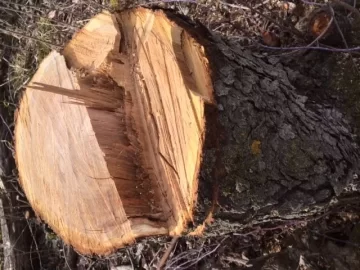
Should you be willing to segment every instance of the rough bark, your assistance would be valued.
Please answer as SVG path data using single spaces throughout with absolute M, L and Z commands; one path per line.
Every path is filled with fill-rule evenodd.
M 296 73 L 284 66 L 275 57 L 267 58 L 234 45 L 227 44 L 218 37 L 208 33 L 210 42 L 202 40 L 212 67 L 212 76 L 217 102 L 217 112 L 209 114 L 207 122 L 212 123 L 216 117 L 218 124 L 210 128 L 207 135 L 208 144 L 205 148 L 203 166 L 201 170 L 199 212 L 206 213 L 214 202 L 217 206 L 214 222 L 231 229 L 231 222 L 239 222 L 243 224 L 261 222 L 277 218 L 286 219 L 296 218 L 314 213 L 322 209 L 337 197 L 347 192 L 358 191 L 357 183 L 359 168 L 359 150 L 352 127 L 338 109 L 321 102 L 310 102 L 305 95 L 296 94 L 304 89 L 296 89 L 288 80 Z M 229 226 L 224 225 L 224 220 L 230 220 Z M 193 31 L 205 33 L 204 29 Z

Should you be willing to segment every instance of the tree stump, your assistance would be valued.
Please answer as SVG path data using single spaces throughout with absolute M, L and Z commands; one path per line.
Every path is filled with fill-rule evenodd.
M 16 122 L 16 157 L 22 187 L 35 211 L 67 242 L 83 253 L 105 254 L 133 241 L 138 237 L 163 234 L 180 234 L 191 219 L 197 190 L 197 182 L 205 127 L 204 108 L 204 97 L 211 101 L 213 93 L 205 56 L 201 46 L 181 28 L 167 19 L 164 13 L 139 9 L 117 15 L 101 14 L 92 19 L 64 49 L 63 56 L 54 51 L 43 61 L 22 99 Z
M 61 55 L 53 51 L 44 61 L 24 93 L 16 119 L 16 158 L 21 184 L 35 212 L 66 242 L 82 253 L 107 254 L 141 237 L 161 234 L 180 235 L 192 224 L 200 225 L 205 221 L 212 225 L 207 229 L 218 232 L 231 232 L 248 223 L 263 222 L 267 220 L 296 218 L 316 212 L 345 191 L 357 189 L 357 176 L 359 172 L 359 149 L 349 124 L 336 108 L 308 102 L 305 96 L 298 95 L 288 79 L 293 73 L 272 59 L 266 59 L 233 45 L 229 45 L 200 26 L 165 12 L 140 8 L 116 14 L 103 13 L 92 19 L 65 48 Z

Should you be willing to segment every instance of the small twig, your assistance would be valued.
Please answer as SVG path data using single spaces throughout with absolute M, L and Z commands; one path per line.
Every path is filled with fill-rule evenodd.
M 330 5 L 330 11 L 331 9 L 332 16 L 334 19 L 334 23 L 341 37 L 345 47 L 348 49 L 348 44 L 340 27 L 335 16 L 335 12 L 333 8 Z
M 88 270 L 90 270 L 95 263 L 95 261 L 91 263 L 87 269 Z
M 4 44 L 0 44 L 0 46 L 1 46 L 11 49 L 15 50 L 24 49 L 20 46 L 15 46 Z
M 279 230 L 285 230 L 287 226 L 288 227 L 293 226 L 302 225 L 302 221 L 293 221 L 295 222 L 291 222 L 279 225 L 274 227 L 266 228 L 258 227 L 255 229 L 246 233 L 233 233 L 233 235 L 238 236 L 245 237 L 250 235 L 255 236 L 256 236 L 257 233 L 262 232 Z
M 332 14 L 330 22 L 328 24 L 321 34 L 309 44 L 307 46 L 303 47 L 292 47 L 282 48 L 267 46 L 262 44 L 258 44 L 262 47 L 275 50 L 296 50 L 311 49 L 328 51 L 337 52 L 347 52 L 360 51 L 360 47 L 350 48 L 348 48 L 348 46 L 344 36 L 336 20 L 334 10 L 331 5 L 328 5 L 329 8 Z M 317 47 L 312 47 L 312 44 L 313 45 L 321 39 L 329 29 L 333 22 L 336 26 L 338 31 L 342 38 L 346 49 L 333 48 Z
M 13 134 L 9 126 L 6 122 L 1 114 L 0 113 L 0 117 L 3 123 L 7 128 L 12 138 L 13 138 Z
M 0 140 L 0 142 L 4 143 L 7 148 L 10 152 L 14 154 L 15 153 L 13 145 L 8 141 L 6 140 Z
M 360 245 L 359 245 L 355 243 L 353 243 L 349 241 L 339 239 L 329 236 L 328 236 L 325 234 L 320 233 L 313 230 L 310 230 L 310 232 L 322 237 L 332 240 L 336 242 L 347 244 L 352 246 L 355 247 L 359 248 L 360 246 Z
M 22 82 L 22 83 L 18 88 L 13 91 L 13 93 L 12 102 L 16 97 L 16 95 L 21 88 L 25 87 L 25 86 L 28 82 L 30 80 L 29 76 L 27 79 L 26 77 L 26 80 Z
M 310 5 L 320 6 L 324 6 L 326 4 L 321 3 L 317 3 L 313 1 L 301 0 L 303 3 Z
M 31 71 L 31 69 L 28 69 L 12 63 L 4 57 L 2 59 L 6 62 L 7 62 L 10 67 L 24 70 L 25 71 Z
M 144 5 L 153 4 L 168 3 L 176 2 L 191 3 L 197 4 L 197 1 L 195 0 L 164 0 L 160 1 L 153 1 L 145 3 L 144 4 Z
M 39 250 L 36 239 L 30 224 L 28 220 L 29 219 L 26 219 L 30 232 L 34 242 L 35 246 L 39 261 L 40 267 L 40 269 L 43 269 L 41 260 L 41 256 L 39 252 Z
M 294 51 L 286 53 L 283 54 L 286 55 L 291 55 L 296 53 L 300 50 L 304 49 L 309 48 L 309 49 L 318 48 L 318 46 L 316 47 L 312 47 L 312 45 L 314 45 L 316 43 L 323 37 L 330 27 L 334 19 L 334 16 L 332 16 L 330 21 L 320 35 L 315 38 L 312 42 L 307 45 L 303 47 L 298 48 L 300 49 L 294 49 L 297 47 L 292 47 Z M 306 4 L 306 2 L 323 6 L 326 4 L 320 4 L 312 2 L 305 1 Z M 265 45 L 260 44 L 262 45 L 259 46 L 265 47 Z M 270 48 L 271 47 L 266 46 L 268 48 Z M 274 46 L 273 48 L 275 48 Z
M 179 238 L 179 236 L 175 236 L 171 241 L 169 246 L 162 257 L 159 263 L 158 262 L 157 270 L 161 270 L 164 266 L 165 265 L 172 250 L 177 242 Z
M 165 0 L 161 1 L 166 3 L 167 2 L 185 2 L 196 3 L 199 1 L 195 0 Z
M 190 258 L 193 254 L 198 257 L 199 257 L 198 255 L 203 249 L 203 247 L 202 247 L 198 250 L 188 250 L 181 253 L 176 256 L 171 260 L 170 261 L 169 265 L 167 265 L 166 264 L 166 269 L 171 269 L 175 268 L 173 266 L 179 261 L 180 261 L 186 257 L 187 259 Z M 166 263 L 168 264 L 168 262 Z
M 1 3 L 6 4 L 14 5 L 23 7 L 28 8 L 33 8 L 33 9 L 38 11 L 41 12 L 41 9 L 39 7 L 27 4 L 28 5 L 12 2 L 14 1 L 8 1 L 0 0 Z M 3 8 L 2 6 L 1 8 Z
M 360 20 L 360 12 L 356 7 L 356 1 L 354 1 L 354 6 L 349 5 L 349 4 L 344 1 L 338 0 L 331 0 L 331 2 L 341 6 L 346 9 L 352 13 L 354 13 Z M 321 6 L 325 6 L 327 4 L 321 3 L 317 3 L 312 1 L 302 0 L 301 0 L 303 3 L 311 5 Z
M 155 255 L 154 254 L 153 258 L 149 264 L 150 267 L 154 262 L 157 257 L 157 256 L 160 252 L 162 248 L 159 248 Z
M 133 262 L 132 257 L 128 249 L 126 250 L 129 257 L 130 262 L 133 270 L 135 269 L 134 266 Z
M 239 9 L 248 10 L 252 10 L 249 7 L 242 4 L 232 4 L 221 1 L 220 2 L 219 0 L 220 4 L 230 7 Z
M 344 45 L 348 50 L 348 44 L 342 31 L 335 16 L 335 12 L 333 8 L 331 7 L 330 6 L 332 14 L 334 18 L 334 22 L 338 32 L 339 32 L 340 35 L 342 39 Z M 355 69 L 358 74 L 359 76 L 360 74 L 360 73 L 358 69 L 354 59 L 352 55 L 350 55 L 352 63 Z
M 225 240 L 226 239 L 228 238 L 226 236 L 214 249 L 206 253 L 202 256 L 196 260 L 195 259 L 192 263 L 188 264 L 190 262 L 186 262 L 182 264 L 181 264 L 174 269 L 182 269 L 183 266 L 185 269 L 189 269 L 192 266 L 201 261 L 201 260 L 215 252 Z
M 146 259 L 142 251 L 141 250 L 141 255 L 144 261 L 144 265 L 145 263 L 144 268 L 146 269 L 150 269 L 150 265 L 148 264 Z
M 346 49 L 341 48 L 337 48 L 319 47 L 310 47 L 306 46 L 290 47 L 273 47 L 265 45 L 258 43 L 259 46 L 264 48 L 281 51 L 282 50 L 286 51 L 286 50 L 290 51 L 295 50 L 307 50 L 309 49 L 314 50 L 318 50 L 334 52 L 355 52 L 359 51 L 360 53 L 360 46 L 355 47 Z
M 64 259 L 67 266 L 67 267 L 71 270 L 71 268 L 67 260 L 67 257 L 65 253 L 65 244 L 63 244 Z
M 6 7 L 1 7 L 1 9 L 7 10 L 22 14 L 28 15 L 29 13 L 24 11 L 18 10 L 12 8 Z M 55 20 L 56 24 L 61 25 L 65 27 L 69 27 L 75 29 L 73 30 L 78 30 L 79 28 L 69 24 L 61 22 L 56 21 Z M 48 19 L 47 17 L 41 16 L 31 13 L 31 16 L 37 18 L 41 18 L 39 19 L 43 18 Z
M 270 3 L 270 0 L 266 0 L 258 4 L 253 7 L 255 9 L 260 7 L 268 3 L 269 1 Z
M 16 200 L 25 204 L 30 204 L 28 202 L 19 198 L 19 196 L 17 196 Z M 21 194 L 17 189 L 17 191 L 21 196 L 25 198 L 26 197 L 22 196 L 24 194 Z
M 13 27 L 13 24 L 9 23 L 7 20 L 1 19 L 0 18 L 0 22 L 8 26 L 9 27 Z
M 200 249 L 199 250 L 197 258 L 198 260 L 200 256 L 200 251 L 203 249 L 205 242 L 206 241 L 203 241 Z
M 12 79 L 8 80 L 7 79 L 4 83 L 0 84 L 0 88 L 1 87 L 8 84 L 17 79 L 19 78 L 17 77 L 13 77 Z
M 355 7 L 350 5 L 343 1 L 337 0 L 332 0 L 332 2 L 337 4 L 343 7 L 349 11 L 355 14 L 358 19 L 360 19 L 360 11 Z
M 0 32 L 4 32 L 2 33 L 7 34 L 17 38 L 15 35 L 19 35 L 20 37 L 25 38 L 31 39 L 36 41 L 41 42 L 48 45 L 56 47 L 61 48 L 61 46 L 45 41 L 40 39 L 23 34 L 15 31 L 9 30 L 7 30 L 0 28 Z
M 228 6 L 240 9 L 243 9 L 243 6 L 247 7 L 247 8 L 253 12 L 258 14 L 266 19 L 279 27 L 281 28 L 279 29 L 285 29 L 290 32 L 301 38 L 303 37 L 303 35 L 300 31 L 293 27 L 287 27 L 283 24 L 281 24 L 276 21 L 270 17 L 255 9 L 249 5 L 244 3 L 241 4 L 241 6 L 227 3 L 223 1 L 218 1 L 223 5 Z

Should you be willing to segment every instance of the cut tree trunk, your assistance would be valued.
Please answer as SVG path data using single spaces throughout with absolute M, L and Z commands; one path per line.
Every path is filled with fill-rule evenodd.
M 308 102 L 306 97 L 298 95 L 288 79 L 292 71 L 274 62 L 233 45 L 229 45 L 200 26 L 161 11 L 154 11 L 140 8 L 112 15 L 104 13 L 93 18 L 64 49 L 62 55 L 52 52 L 43 62 L 25 92 L 17 114 L 15 136 L 16 159 L 20 177 L 20 183 L 36 213 L 66 242 L 82 253 L 106 254 L 133 241 L 139 237 L 163 234 L 177 235 L 191 230 L 192 225 L 198 225 L 198 234 L 207 222 L 209 231 L 224 232 L 234 231 L 244 225 L 274 219 L 296 218 L 314 213 L 342 194 L 357 189 L 357 176 L 359 172 L 359 150 L 350 126 L 336 108 Z
M 140 9 L 112 16 L 106 13 L 96 16 L 64 49 L 63 56 L 53 51 L 43 62 L 22 99 L 16 123 L 16 156 L 21 184 L 34 210 L 67 242 L 83 253 L 108 253 L 119 247 L 133 242 L 137 237 L 163 234 L 180 234 L 192 218 L 193 206 L 196 200 L 197 184 L 205 124 L 203 96 L 211 101 L 213 92 L 204 53 L 199 45 L 177 25 L 169 21 L 163 13 Z

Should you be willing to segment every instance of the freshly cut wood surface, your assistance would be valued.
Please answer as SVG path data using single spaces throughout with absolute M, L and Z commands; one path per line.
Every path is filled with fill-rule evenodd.
M 192 218 L 192 213 L 196 199 L 198 176 L 205 129 L 204 102 L 212 102 L 212 88 L 203 48 L 183 29 L 166 18 L 162 12 L 143 9 L 136 9 L 113 15 L 106 13 L 99 14 L 86 25 L 65 48 L 62 55 L 54 51 L 43 61 L 24 94 L 18 111 L 16 123 L 16 158 L 20 176 L 20 182 L 35 212 L 57 232 L 65 241 L 83 253 L 107 254 L 124 245 L 131 243 L 138 237 L 163 234 L 179 235 Z

